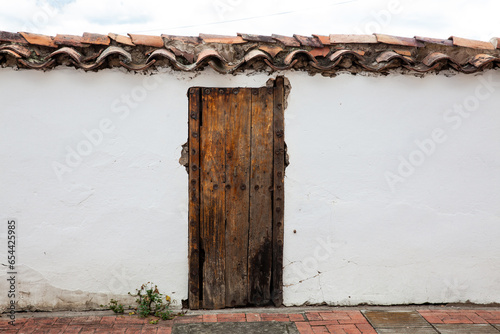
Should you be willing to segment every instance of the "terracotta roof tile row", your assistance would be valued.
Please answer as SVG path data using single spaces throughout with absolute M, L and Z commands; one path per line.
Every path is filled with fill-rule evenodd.
M 472 40 L 453 36 L 448 39 L 440 39 L 416 36 L 412 38 L 376 34 L 370 35 L 343 35 L 337 34 L 304 36 L 300 35 L 288 36 L 275 35 L 267 36 L 239 33 L 235 36 L 226 36 L 203 34 L 196 36 L 180 36 L 168 35 L 154 36 L 135 34 L 122 35 L 111 33 L 107 35 L 85 33 L 81 36 L 65 35 L 48 36 L 24 32 L 15 33 L 0 31 L 0 65 L 36 69 L 49 69 L 58 65 L 66 65 L 87 70 L 115 67 L 124 67 L 133 71 L 139 71 L 154 67 L 169 67 L 181 71 L 197 71 L 209 66 L 222 73 L 231 73 L 247 69 L 268 71 L 289 70 L 301 70 L 333 76 L 337 71 L 364 72 L 388 72 L 397 68 L 411 72 L 427 72 L 447 69 L 465 73 L 474 73 L 489 68 L 500 66 L 500 45 L 498 37 L 488 42 Z

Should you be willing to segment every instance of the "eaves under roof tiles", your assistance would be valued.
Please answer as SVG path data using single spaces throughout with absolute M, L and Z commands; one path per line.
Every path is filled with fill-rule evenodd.
M 376 72 L 387 73 L 393 70 L 402 70 L 406 73 L 417 73 L 446 70 L 468 73 L 472 73 L 500 66 L 500 38 L 493 38 L 488 42 L 473 40 L 454 36 L 444 39 L 416 36 L 412 38 L 381 34 L 365 35 L 334 34 L 305 36 L 301 35 L 285 36 L 275 34 L 268 36 L 240 33 L 234 36 L 203 34 L 196 36 L 180 36 L 164 34 L 160 36 L 133 34 L 123 35 L 112 33 L 105 35 L 85 32 L 82 36 L 58 34 L 54 37 L 26 32 L 12 32 L 0 31 L 0 66 L 47 70 L 60 65 L 68 65 L 88 71 L 114 67 L 123 67 L 132 71 L 141 71 L 152 68 L 169 67 L 175 70 L 189 72 L 200 71 L 209 66 L 221 73 L 228 74 L 248 69 L 259 71 L 276 71 L 299 70 L 331 76 L 340 71 L 355 73 L 364 72 Z

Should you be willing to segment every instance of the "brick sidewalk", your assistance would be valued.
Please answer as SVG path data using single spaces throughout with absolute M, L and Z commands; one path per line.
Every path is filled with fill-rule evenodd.
M 464 326 L 461 330 L 469 329 L 471 333 L 500 333 L 500 310 L 496 309 L 457 310 L 443 309 L 408 311 L 390 311 L 370 312 L 381 314 L 387 325 L 379 325 L 381 318 L 371 319 L 368 312 L 356 310 L 328 310 L 306 311 L 298 313 L 221 313 L 217 314 L 211 313 L 178 317 L 170 321 L 160 321 L 156 324 L 149 324 L 152 318 L 142 319 L 135 316 L 124 315 L 120 316 L 109 316 L 22 318 L 16 319 L 16 326 L 9 325 L 7 319 L 0 319 L 0 333 L 7 333 L 86 333 L 145 333 L 170 334 L 174 326 L 181 323 L 242 322 L 265 322 L 270 321 L 293 322 L 301 334 L 329 333 L 358 334 L 377 334 L 375 328 L 386 333 L 386 329 L 392 327 L 394 333 L 408 333 L 402 329 L 398 331 L 397 328 L 411 328 L 411 322 L 403 327 L 394 322 L 396 315 L 401 320 L 401 314 L 407 314 L 418 318 L 435 333 L 453 333 L 458 326 Z

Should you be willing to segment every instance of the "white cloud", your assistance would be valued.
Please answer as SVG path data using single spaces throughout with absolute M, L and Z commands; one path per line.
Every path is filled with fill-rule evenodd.
M 15 31 L 27 30 L 52 35 L 57 33 L 80 34 L 86 31 L 100 33 L 116 32 L 124 34 L 128 32 L 158 35 L 162 33 L 185 35 L 196 35 L 201 32 L 233 35 L 237 32 L 264 34 L 274 33 L 288 35 L 296 34 L 363 33 L 377 32 L 410 37 L 417 35 L 432 37 L 446 38 L 452 35 L 487 40 L 491 37 L 500 35 L 500 22 L 496 17 L 500 4 L 497 0 L 441 0 L 343 0 L 306 2 L 302 1 L 238 0 L 193 0 L 189 2 L 145 0 L 19 0 L 4 3 L 0 15 L 0 30 Z

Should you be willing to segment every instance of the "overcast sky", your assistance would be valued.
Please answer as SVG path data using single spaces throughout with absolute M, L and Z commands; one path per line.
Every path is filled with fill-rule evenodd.
M 22 0 L 4 1 L 0 15 L 0 31 L 26 31 L 53 35 L 59 33 L 80 35 L 84 32 L 104 33 L 121 33 L 195 35 L 206 33 L 233 35 L 237 33 L 300 35 L 340 33 L 353 33 L 360 34 L 383 33 L 407 37 L 420 36 L 447 38 L 452 35 L 485 41 L 500 36 L 500 0 L 336 0 L 332 1 L 260 0 L 192 0 L 188 1 L 120 0 Z

